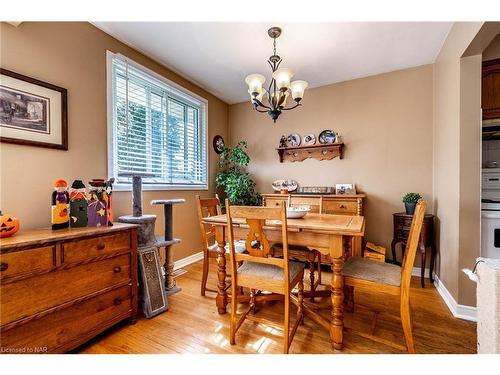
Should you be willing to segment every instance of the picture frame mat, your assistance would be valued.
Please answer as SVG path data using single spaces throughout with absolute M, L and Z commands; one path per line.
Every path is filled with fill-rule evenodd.
M 61 93 L 47 88 L 42 87 L 20 80 L 1 74 L 0 77 L 0 85 L 17 91 L 21 91 L 36 96 L 47 98 L 50 102 L 49 109 L 49 121 L 53 124 L 49 124 L 50 132 L 49 134 L 28 131 L 10 127 L 0 126 L 0 134 L 2 137 L 17 138 L 32 141 L 40 141 L 50 143 L 60 143 L 62 138 L 62 128 L 53 125 L 61 122 L 62 116 L 61 111 L 56 110 L 62 106 Z
M 6 69 L 0 68 L 0 85 L 5 87 L 10 90 L 20 91 L 27 94 L 48 99 L 50 103 L 48 116 L 50 122 L 48 125 L 51 134 L 40 132 L 23 130 L 18 128 L 0 125 L 0 142 L 68 150 L 67 99 L 67 90 L 63 88 L 26 76 L 10 71 Z

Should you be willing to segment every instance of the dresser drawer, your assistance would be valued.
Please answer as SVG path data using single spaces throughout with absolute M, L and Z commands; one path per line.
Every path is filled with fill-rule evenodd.
M 49 246 L 45 247 L 35 248 L 22 251 L 3 254 L 0 255 L 0 278 L 5 279 L 15 276 L 27 275 L 32 273 L 36 273 L 42 271 L 48 271 L 55 267 L 55 246 Z
M 73 305 L 24 324 L 16 326 L 1 333 L 2 337 L 1 347 L 5 349 L 16 350 L 16 348 L 35 348 L 35 353 L 54 352 L 62 352 L 68 348 L 63 346 L 76 341 L 83 342 L 111 324 L 126 317 L 132 311 L 131 286 L 125 286 Z
M 323 212 L 331 214 L 342 214 L 357 215 L 357 201 L 325 200 L 323 202 Z
M 62 245 L 62 263 L 73 263 L 80 262 L 87 259 L 130 249 L 130 234 L 128 233 L 120 233 L 112 235 L 74 241 L 64 242 Z
M 287 197 L 279 198 L 274 197 L 272 198 L 266 198 L 265 201 L 265 206 L 268 207 L 278 207 L 283 203 L 281 202 L 285 202 L 285 206 L 288 200 Z
M 37 313 L 113 286 L 122 283 L 129 282 L 131 277 L 130 254 L 116 257 L 65 269 L 61 269 L 34 277 L 14 282 L 3 284 L 0 290 L 0 326 L 8 323 Z

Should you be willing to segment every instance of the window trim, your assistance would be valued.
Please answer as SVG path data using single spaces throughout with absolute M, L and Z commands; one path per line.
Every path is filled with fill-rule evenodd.
M 114 172 L 116 169 L 114 154 L 116 140 L 114 136 L 113 120 L 114 106 L 112 63 L 114 58 L 120 58 L 135 68 L 140 70 L 161 82 L 175 89 L 188 96 L 193 97 L 202 103 L 204 111 L 205 139 L 206 179 L 206 183 L 198 185 L 188 184 L 153 184 L 143 183 L 143 191 L 163 191 L 167 190 L 174 191 L 199 191 L 208 190 L 208 186 L 210 179 L 210 165 L 209 160 L 210 154 L 208 146 L 208 100 L 170 80 L 148 68 L 121 54 L 106 50 L 106 69 L 107 103 L 107 155 L 108 159 L 107 166 L 107 172 L 108 178 L 114 177 Z M 122 183 L 116 183 L 112 186 L 114 191 L 132 191 L 132 184 Z

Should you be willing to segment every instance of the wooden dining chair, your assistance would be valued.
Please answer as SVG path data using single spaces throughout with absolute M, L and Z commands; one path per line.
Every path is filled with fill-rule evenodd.
M 321 284 L 321 254 L 319 251 L 303 246 L 295 246 L 291 245 L 288 250 L 289 258 L 290 259 L 309 263 L 310 298 L 311 302 L 314 302 L 315 294 L 317 286 Z M 283 246 L 280 242 L 272 246 L 272 255 L 275 257 L 283 257 Z M 317 271 L 318 277 L 315 277 L 315 271 Z
M 310 298 L 311 302 L 314 302 L 315 293 L 317 286 L 321 284 L 321 254 L 319 251 L 303 246 L 291 245 L 288 250 L 289 258 L 295 260 L 309 263 Z M 281 243 L 277 243 L 272 246 L 272 253 L 274 257 L 283 257 L 283 248 Z M 289 195 L 286 206 L 291 206 L 290 197 Z M 319 206 L 315 211 L 313 208 L 312 212 L 322 212 Z M 317 271 L 318 277 L 315 277 L 315 271 Z M 297 207 L 297 205 L 292 205 L 293 207 Z M 301 204 L 299 207 L 303 207 Z
M 213 225 L 204 224 L 201 220 L 205 217 L 218 215 L 222 215 L 222 211 L 219 199 L 217 195 L 213 198 L 202 198 L 198 195 L 196 195 L 197 208 L 202 241 L 203 251 L 203 266 L 201 286 L 201 296 L 205 296 L 206 291 L 215 292 L 216 294 L 218 290 L 207 288 L 207 281 L 209 272 L 210 258 L 216 258 L 218 251 L 218 244 L 215 240 L 215 226 Z M 237 242 L 235 247 L 237 252 L 245 252 L 245 246 L 242 241 Z M 226 253 L 229 253 L 229 247 L 226 243 L 225 249 Z
M 289 261 L 288 246 L 288 239 L 286 210 L 283 203 L 280 207 L 260 207 L 230 206 L 229 200 L 226 200 L 228 238 L 229 236 L 232 287 L 230 330 L 230 343 L 234 346 L 236 333 L 246 319 L 270 325 L 278 325 L 271 321 L 248 314 L 255 311 L 255 304 L 259 301 L 259 297 L 268 297 L 264 295 L 256 296 L 255 290 L 266 291 L 284 296 L 284 353 L 287 354 L 298 326 L 303 320 L 303 289 L 304 265 L 299 262 Z M 281 220 L 281 234 L 283 246 L 283 258 L 275 258 L 271 256 L 271 246 L 263 229 L 266 220 Z M 234 244 L 234 231 L 233 224 L 235 219 L 244 219 L 241 223 L 248 226 L 248 232 L 245 242 L 247 254 L 237 253 Z M 238 295 L 241 287 L 250 288 L 250 307 L 237 318 Z M 297 319 L 290 331 L 290 302 L 297 304 Z M 298 299 L 291 293 L 295 286 L 298 286 Z
M 410 288 L 411 276 L 416 252 L 418 245 L 427 203 L 421 199 L 417 204 L 411 225 L 404 258 L 401 267 L 393 264 L 375 261 L 367 258 L 353 257 L 349 258 L 346 262 L 343 269 L 343 273 L 345 285 L 355 287 L 364 287 L 369 288 L 371 292 L 383 292 L 400 297 L 400 316 L 406 344 L 406 350 L 410 353 L 415 353 L 415 347 L 413 338 L 410 305 Z M 399 347 L 399 345 L 393 345 Z

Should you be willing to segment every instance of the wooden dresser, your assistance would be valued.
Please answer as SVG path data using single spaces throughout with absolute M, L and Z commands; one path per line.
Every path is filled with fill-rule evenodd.
M 344 215 L 354 215 L 363 216 L 363 200 L 366 196 L 365 194 L 345 195 L 330 195 L 286 194 L 262 194 L 263 198 L 263 205 L 268 207 L 279 206 L 284 200 L 288 205 L 296 207 L 305 206 L 310 208 L 311 212 Z M 351 244 L 352 255 L 361 256 L 362 237 L 353 237 Z M 322 256 L 322 263 L 329 264 L 332 263 L 328 256 Z
M 111 227 L 62 229 L 56 231 L 45 229 L 23 231 L 11 237 L 0 240 L 0 353 L 60 353 L 74 349 L 99 333 L 120 321 L 128 318 L 133 322 L 137 312 L 137 234 L 135 225 L 117 223 Z

